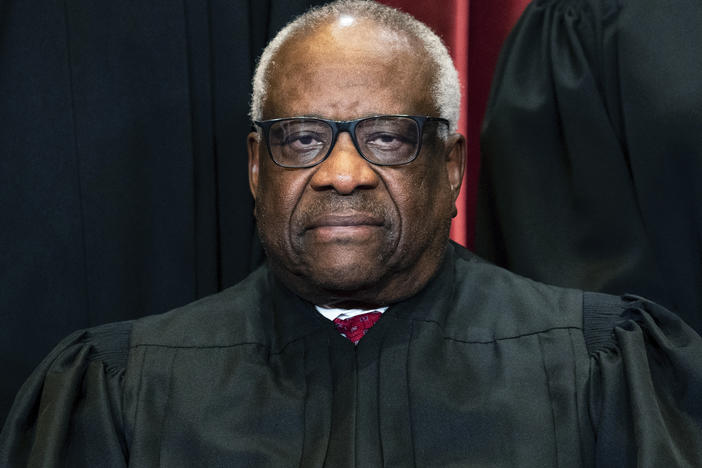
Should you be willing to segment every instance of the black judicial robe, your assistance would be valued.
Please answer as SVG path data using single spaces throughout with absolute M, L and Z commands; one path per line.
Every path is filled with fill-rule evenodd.
M 140 467 L 245 466 L 267 467 L 486 466 L 545 467 L 614 466 L 702 466 L 702 341 L 692 330 L 660 306 L 632 296 L 619 297 L 552 287 L 528 280 L 481 261 L 463 249 L 452 244 L 436 277 L 414 298 L 391 306 L 356 347 L 336 332 L 330 322 L 317 314 L 312 305 L 289 293 L 263 266 L 235 287 L 166 314 L 79 331 L 62 342 L 37 369 L 20 392 L 0 438 L 0 466 L 136 466 Z
M 698 0 L 533 0 L 506 41 L 496 71 L 480 137 L 482 154 L 475 253 L 516 273 L 551 284 L 616 294 L 633 293 L 652 299 L 679 314 L 689 324 L 702 334 L 702 2 Z

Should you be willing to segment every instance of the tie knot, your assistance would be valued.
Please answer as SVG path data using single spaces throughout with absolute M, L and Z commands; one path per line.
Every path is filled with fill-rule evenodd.
M 338 331 L 355 344 L 357 344 L 370 328 L 375 324 L 382 314 L 374 311 L 354 316 L 347 319 L 343 319 L 335 318 L 334 322 Z

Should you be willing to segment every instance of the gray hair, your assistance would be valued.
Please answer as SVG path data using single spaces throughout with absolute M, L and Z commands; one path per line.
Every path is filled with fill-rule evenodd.
M 264 50 L 258 62 L 252 82 L 253 88 L 250 111 L 251 120 L 261 120 L 264 102 L 267 96 L 268 84 L 268 69 L 275 54 L 288 39 L 297 32 L 311 29 L 339 16 L 347 15 L 366 19 L 395 31 L 403 32 L 419 40 L 423 45 L 428 55 L 434 62 L 437 70 L 432 87 L 432 96 L 441 117 L 449 120 L 451 133 L 456 131 L 460 111 L 461 93 L 458 75 L 447 49 L 440 38 L 427 26 L 410 15 L 390 7 L 368 0 L 339 0 L 309 10 L 282 28 Z

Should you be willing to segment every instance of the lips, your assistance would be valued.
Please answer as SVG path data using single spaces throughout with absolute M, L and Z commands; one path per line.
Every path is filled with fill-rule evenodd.
M 384 224 L 383 218 L 379 216 L 367 213 L 333 213 L 331 214 L 324 214 L 313 217 L 305 226 L 305 231 L 327 227 L 334 228 L 373 226 L 378 227 Z

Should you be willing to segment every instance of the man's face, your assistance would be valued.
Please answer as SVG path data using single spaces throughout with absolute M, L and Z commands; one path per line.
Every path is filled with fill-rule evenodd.
M 415 161 L 403 166 L 381 167 L 369 163 L 358 154 L 348 133 L 340 133 L 332 152 L 324 162 L 311 168 L 289 169 L 278 166 L 270 159 L 263 138 L 260 143 L 253 132 L 249 137 L 249 169 L 252 192 L 256 201 L 255 213 L 260 235 L 273 269 L 286 285 L 303 297 L 320 305 L 367 306 L 385 305 L 415 294 L 436 271 L 443 253 L 462 175 L 464 146 L 461 136 L 450 137 L 448 144 L 438 137 L 436 124 L 427 124 L 421 152 Z M 433 68 L 424 55 L 417 53 L 417 44 L 403 36 L 363 23 L 346 26 L 334 23 L 306 36 L 288 41 L 275 57 L 269 73 L 269 91 L 264 107 L 264 119 L 303 116 L 313 116 L 335 120 L 349 120 L 381 114 L 439 115 L 429 95 Z

